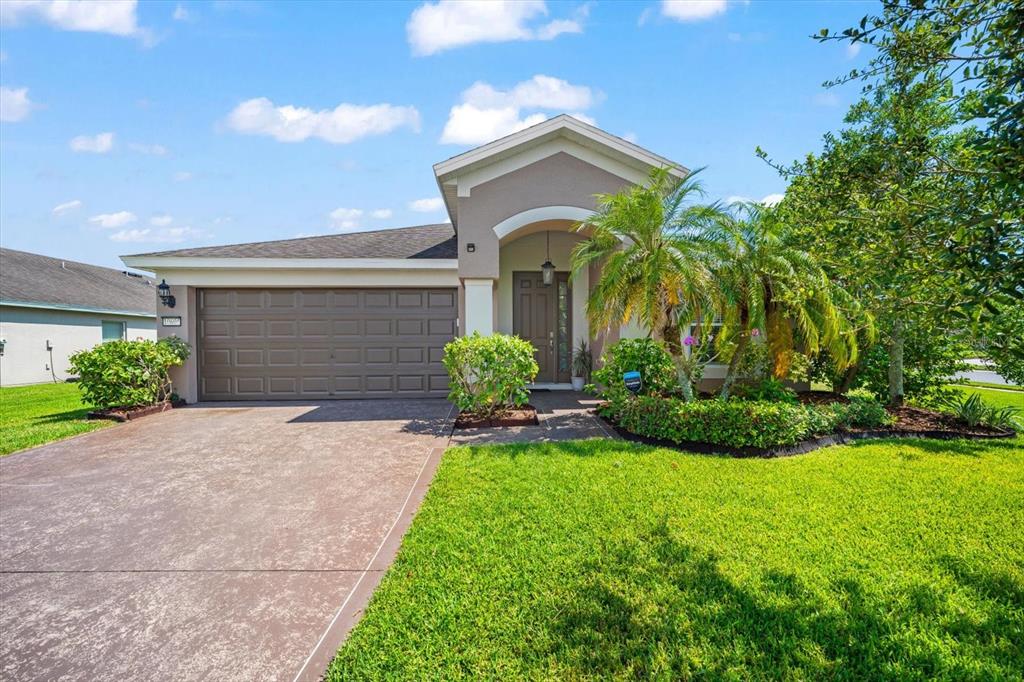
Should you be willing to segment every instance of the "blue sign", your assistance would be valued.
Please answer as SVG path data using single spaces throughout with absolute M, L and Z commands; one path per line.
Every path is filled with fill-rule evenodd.
M 638 394 L 642 386 L 641 374 L 637 371 L 630 371 L 623 374 L 623 378 L 625 386 L 628 390 L 634 394 Z

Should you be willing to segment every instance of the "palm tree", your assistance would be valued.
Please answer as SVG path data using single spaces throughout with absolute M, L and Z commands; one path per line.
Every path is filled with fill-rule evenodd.
M 593 286 L 587 305 L 588 319 L 597 328 L 624 323 L 634 317 L 647 327 L 651 335 L 663 342 L 684 376 L 681 386 L 686 399 L 692 399 L 692 374 L 682 342 L 681 328 L 696 319 L 711 319 L 716 308 L 715 291 L 705 247 L 699 236 L 725 215 L 717 206 L 693 203 L 694 198 L 705 196 L 702 187 L 695 177 L 697 170 L 681 181 L 666 168 L 653 169 L 648 183 L 616 194 L 597 195 L 598 213 L 578 226 L 578 230 L 590 229 L 590 238 L 574 247 L 571 260 L 574 275 L 594 262 L 602 263 L 601 275 Z
M 857 359 L 857 334 L 833 299 L 834 287 L 810 255 L 788 243 L 785 227 L 770 209 L 754 203 L 738 203 L 731 206 L 732 211 L 704 230 L 700 238 L 712 259 L 712 278 L 718 287 L 723 306 L 723 324 L 719 343 L 731 343 L 734 347 L 720 395 L 724 398 L 728 396 L 752 336 L 764 329 L 774 377 L 783 380 L 789 373 L 794 352 L 798 347 L 812 356 L 824 348 L 842 369 Z

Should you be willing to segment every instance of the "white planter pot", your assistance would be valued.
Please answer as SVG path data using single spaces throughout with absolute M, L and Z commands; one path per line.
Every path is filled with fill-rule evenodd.
M 571 379 L 573 390 L 578 391 L 582 391 L 584 387 L 585 381 L 584 377 L 575 377 L 574 375 Z

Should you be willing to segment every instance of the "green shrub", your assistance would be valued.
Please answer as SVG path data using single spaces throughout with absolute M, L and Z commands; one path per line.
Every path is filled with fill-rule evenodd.
M 169 399 L 171 394 L 169 368 L 182 364 L 191 352 L 187 343 L 174 337 L 175 341 L 125 340 L 108 341 L 98 345 L 92 349 L 75 353 L 69 358 L 71 370 L 79 376 L 78 383 L 83 395 L 83 401 L 102 407 L 129 407 L 154 404 Z
M 745 383 L 734 386 L 733 395 L 742 399 L 755 401 L 774 402 L 782 402 L 795 404 L 799 402 L 795 391 L 784 385 L 782 381 L 774 378 L 766 378 L 754 383 Z
M 534 348 L 530 343 L 517 337 L 498 334 L 486 336 L 476 333 L 450 341 L 444 348 L 443 362 L 448 372 L 450 380 L 449 399 L 461 410 L 483 416 L 490 416 L 510 407 L 520 406 L 526 403 L 529 397 L 527 386 L 535 377 L 539 369 L 534 357 Z
M 1010 406 L 998 407 L 990 405 L 984 401 L 980 394 L 956 392 L 944 395 L 942 407 L 956 416 L 970 426 L 984 425 L 994 428 L 1008 430 L 1017 430 L 1022 428 L 1021 413 L 1019 409 Z
M 667 440 L 678 443 L 691 441 L 736 447 L 750 446 L 763 448 L 794 444 L 810 435 L 813 428 L 824 428 L 823 424 L 812 418 L 814 408 L 784 403 L 737 400 L 701 400 L 688 402 L 678 399 L 653 396 L 639 396 L 616 405 L 614 418 L 622 428 L 639 435 Z
M 849 404 L 837 403 L 831 406 L 837 417 L 837 426 L 844 428 L 858 427 L 863 428 L 874 428 L 888 425 L 894 422 L 894 418 L 888 413 L 884 406 L 871 391 L 864 389 L 855 389 L 844 394 L 849 401 Z
M 660 342 L 647 338 L 623 339 L 611 345 L 602 356 L 602 367 L 593 372 L 593 378 L 598 386 L 598 394 L 605 399 L 611 400 L 630 395 L 623 383 L 623 374 L 630 371 L 640 371 L 642 383 L 641 395 L 671 394 L 678 389 L 678 374 L 671 357 Z

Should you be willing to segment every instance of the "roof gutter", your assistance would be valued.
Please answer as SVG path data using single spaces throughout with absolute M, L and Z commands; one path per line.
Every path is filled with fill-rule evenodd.
M 6 300 L 0 299 L 0 306 L 75 312 L 105 314 L 123 316 L 146 318 L 155 318 L 157 314 L 137 311 L 130 311 L 100 308 L 96 308 L 66 304 Z

